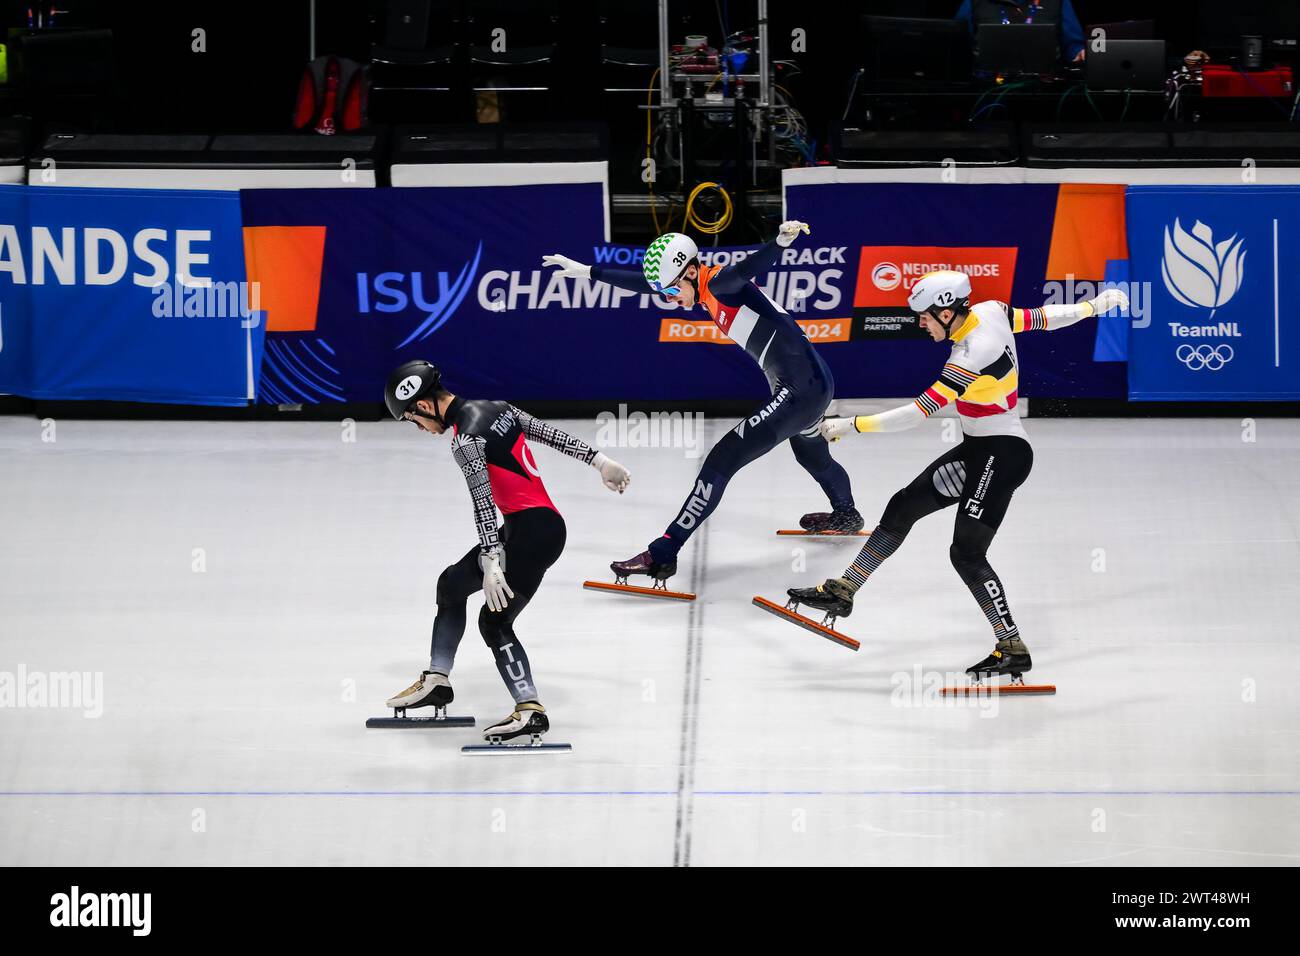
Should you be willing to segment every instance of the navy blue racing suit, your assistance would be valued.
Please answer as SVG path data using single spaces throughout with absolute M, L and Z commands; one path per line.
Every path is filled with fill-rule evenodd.
M 818 425 L 834 394 L 834 381 L 830 370 L 794 319 L 755 284 L 754 277 L 776 266 L 782 247 L 772 240 L 742 260 L 723 267 L 701 266 L 697 277 L 698 299 L 716 325 L 757 362 L 767 379 L 772 396 L 764 406 L 742 420 L 712 447 L 680 511 L 661 538 L 649 545 L 652 558 L 658 563 L 671 563 L 695 529 L 706 520 L 719 503 L 731 476 L 787 439 L 800 465 L 818 482 L 836 511 L 854 507 L 848 474 L 831 456 L 828 443 L 818 434 Z M 651 291 L 641 271 L 621 270 L 596 265 L 591 268 L 592 278 L 639 294 Z

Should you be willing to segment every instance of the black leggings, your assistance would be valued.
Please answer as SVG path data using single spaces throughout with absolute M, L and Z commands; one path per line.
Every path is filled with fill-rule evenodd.
M 1033 462 L 1032 446 L 1020 436 L 967 437 L 953 449 L 930 464 L 908 485 L 892 497 L 880 520 L 882 526 L 897 534 L 906 534 L 919 518 L 961 502 L 955 521 L 953 548 L 965 551 L 975 548 L 984 551 L 1003 520 L 1014 492 L 1028 478 Z
M 478 625 L 485 642 L 493 651 L 498 670 L 516 702 L 539 699 L 527 656 L 514 631 L 513 624 L 537 590 L 546 572 L 560 556 L 566 543 L 566 527 L 562 517 L 551 508 L 531 508 L 504 516 L 501 537 L 505 553 L 504 570 L 507 583 L 514 593 L 504 612 L 491 612 L 485 604 L 479 613 Z M 437 585 L 437 614 L 433 627 L 430 670 L 449 675 L 466 625 L 466 603 L 469 597 L 482 589 L 482 571 L 479 564 L 480 549 L 476 544 L 457 562 L 443 570 Z
M 981 607 L 998 640 L 1018 635 L 1001 581 L 988 562 L 986 553 L 1005 515 L 1015 490 L 1026 480 L 1033 463 L 1032 448 L 1025 439 L 1017 436 L 968 437 L 959 445 L 927 466 L 915 479 L 891 498 L 877 526 L 844 577 L 856 588 L 861 586 L 900 545 L 918 519 L 959 503 L 949 555 L 952 564 Z

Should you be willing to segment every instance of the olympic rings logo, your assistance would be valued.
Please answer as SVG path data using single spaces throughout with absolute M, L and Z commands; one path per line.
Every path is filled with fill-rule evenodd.
M 1175 353 L 1176 358 L 1191 370 L 1195 371 L 1203 369 L 1214 371 L 1222 369 L 1234 356 L 1234 351 L 1231 346 L 1225 343 L 1217 346 L 1202 344 L 1194 347 L 1188 344 L 1183 344 L 1178 347 Z

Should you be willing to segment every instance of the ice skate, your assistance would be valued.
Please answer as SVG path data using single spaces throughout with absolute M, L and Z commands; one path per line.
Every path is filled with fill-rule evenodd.
M 834 625 L 838 617 L 851 615 L 853 592 L 848 582 L 838 578 L 833 578 L 813 588 L 792 588 L 787 590 L 788 600 L 784 607 L 760 596 L 753 597 L 754 605 L 779 617 L 784 618 L 801 627 L 855 651 L 860 648 L 860 642 L 835 630 Z M 825 616 L 820 623 L 799 613 L 798 609 L 801 604 L 823 611 Z
M 632 558 L 622 561 L 611 562 L 610 567 L 615 576 L 617 583 L 627 584 L 630 575 L 646 575 L 654 581 L 656 587 L 663 587 L 665 581 L 677 572 L 676 562 L 666 563 L 656 563 L 650 551 L 646 550 Z
M 484 729 L 483 736 L 487 743 L 483 745 L 469 745 L 462 748 L 463 753 L 566 752 L 572 749 L 569 743 L 544 743 L 542 738 L 549 730 L 549 720 L 542 705 L 534 700 L 518 703 L 510 715 Z
M 966 669 L 966 673 L 972 676 L 977 681 L 986 676 L 1009 674 L 1014 681 L 1020 679 L 1023 673 L 1032 668 L 1032 660 L 1027 648 L 1018 635 L 998 640 L 991 654 L 980 662 Z
M 614 584 L 592 581 L 584 581 L 584 588 L 660 598 L 692 601 L 697 598 L 694 593 L 672 591 L 667 588 L 666 581 L 677 572 L 676 561 L 660 563 L 655 561 L 650 551 L 647 550 L 627 560 L 612 562 L 610 566 L 615 578 Z M 629 584 L 628 580 L 631 575 L 645 575 L 651 579 L 653 586 L 647 587 Z
M 1056 695 L 1056 686 L 1051 684 L 1027 684 L 1022 675 L 1032 667 L 1032 661 L 1026 646 L 1018 636 L 998 640 L 992 653 L 982 661 L 966 669 L 972 680 L 972 684 L 962 687 L 944 687 L 943 696 L 972 697 L 985 697 L 1009 695 Z M 999 683 L 997 679 L 1003 675 L 1009 675 L 1010 683 Z
M 860 513 L 853 507 L 825 512 L 816 512 L 803 515 L 799 520 L 800 530 L 780 531 L 777 534 L 808 536 L 824 535 L 829 536 L 863 536 L 864 521 Z
M 426 670 L 422 672 L 417 681 L 398 694 L 386 701 L 386 705 L 394 710 L 393 718 L 368 718 L 366 726 L 371 728 L 474 727 L 474 717 L 452 717 L 446 714 L 446 708 L 454 699 L 453 690 L 446 675 Z M 406 715 L 407 710 L 432 706 L 433 714 L 429 716 L 410 717 Z
M 395 709 L 409 709 L 427 706 L 444 707 L 454 700 L 454 692 L 446 675 L 426 670 L 422 672 L 416 682 L 398 694 L 386 701 L 386 706 Z
M 830 578 L 820 585 L 809 588 L 789 588 L 787 593 L 791 601 L 795 606 L 803 604 L 826 613 L 829 624 L 837 618 L 850 616 L 852 612 L 854 591 L 847 581 L 841 578 Z

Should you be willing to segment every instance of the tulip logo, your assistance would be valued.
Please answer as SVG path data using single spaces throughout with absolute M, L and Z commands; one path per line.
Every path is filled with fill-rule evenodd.
M 1216 244 L 1210 227 L 1197 220 L 1190 233 L 1183 230 L 1177 217 L 1172 232 L 1166 227 L 1164 233 L 1164 253 L 1162 261 L 1162 277 L 1169 294 L 1188 307 L 1210 309 L 1212 318 L 1214 311 L 1228 302 L 1239 289 L 1244 275 L 1244 240 L 1238 239 L 1236 234 Z

